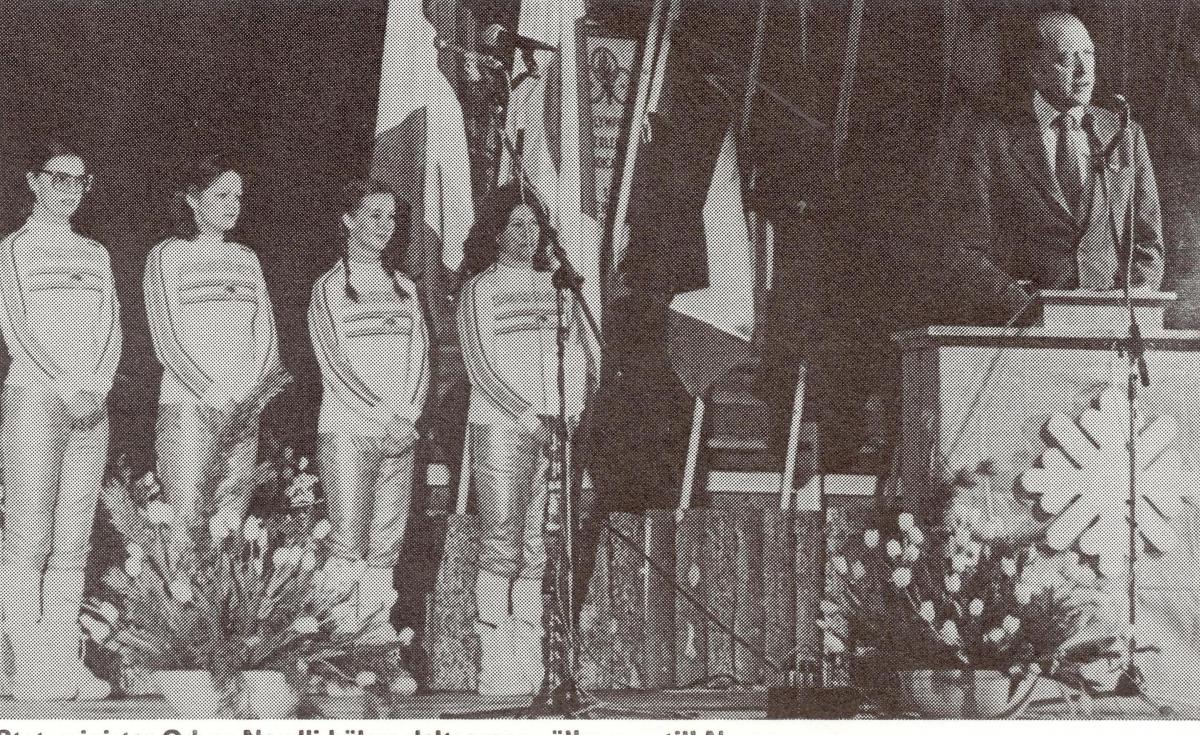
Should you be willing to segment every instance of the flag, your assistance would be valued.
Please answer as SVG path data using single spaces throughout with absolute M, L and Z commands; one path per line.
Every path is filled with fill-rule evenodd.
M 370 168 L 370 176 L 389 183 L 412 208 L 407 251 L 404 255 L 403 270 L 421 280 L 421 289 L 429 302 L 438 342 L 454 341 L 454 313 L 446 295 L 453 291 L 451 275 L 461 264 L 464 242 L 474 219 L 469 152 L 460 102 L 450 84 L 439 68 L 435 29 L 424 15 L 421 0 L 390 0 L 384 38 L 374 145 Z
M 519 130 L 523 132 L 523 167 L 559 233 L 559 238 L 573 265 L 584 278 L 584 296 L 597 316 L 600 302 L 599 259 L 601 228 L 598 220 L 583 211 L 581 188 L 581 166 L 576 27 L 586 11 L 585 0 L 522 0 L 518 27 L 520 35 L 558 47 L 559 52 L 535 51 L 537 74 L 522 79 L 510 95 L 507 126 L 510 139 L 515 141 Z M 519 50 L 515 55 L 513 70 L 516 79 L 526 69 Z M 508 179 L 515 178 L 514 162 L 505 152 Z

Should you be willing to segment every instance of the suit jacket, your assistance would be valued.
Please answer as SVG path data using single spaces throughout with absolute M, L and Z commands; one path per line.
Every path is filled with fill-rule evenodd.
M 1118 230 L 1113 287 L 1124 285 L 1130 198 L 1136 204 L 1130 286 L 1159 289 L 1164 271 L 1162 224 L 1157 187 L 1142 128 L 1132 122 L 1132 157 L 1117 147 L 1104 173 L 1111 202 L 1115 202 L 1115 218 L 1110 222 L 1099 175 L 1091 175 L 1095 182 L 1078 218 L 1071 214 L 1048 161 L 1042 134 L 1031 109 L 1006 115 L 980 115 L 972 132 L 964 135 L 958 174 L 951 180 L 938 235 L 947 246 L 948 276 L 967 289 L 968 311 L 978 320 L 1004 323 L 1027 302 L 1027 293 L 1016 281 L 1031 281 L 1033 289 L 1078 289 L 1078 258 L 1098 257 L 1113 240 L 1113 224 Z M 1120 116 L 1112 111 L 1090 105 L 1085 112 L 1094 115 L 1097 137 L 1106 147 L 1120 131 Z

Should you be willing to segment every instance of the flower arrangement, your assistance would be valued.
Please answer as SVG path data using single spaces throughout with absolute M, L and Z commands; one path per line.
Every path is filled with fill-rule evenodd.
M 364 645 L 378 626 L 388 625 L 386 610 L 374 611 L 355 630 L 335 629 L 334 609 L 347 602 L 350 592 L 335 593 L 324 576 L 331 524 L 312 511 L 319 503 L 317 477 L 307 471 L 307 460 L 285 451 L 277 462 L 289 465 L 260 469 L 259 478 L 287 478 L 283 493 L 292 504 L 262 518 L 251 515 L 242 520 L 227 503 L 213 503 L 206 523 L 185 529 L 177 525 L 174 512 L 152 472 L 133 482 L 128 471 L 120 471 L 102 488 L 102 505 L 125 543 L 125 559 L 103 572 L 101 593 L 86 602 L 80 622 L 93 642 L 120 655 L 126 670 L 207 670 L 228 705 L 235 713 L 240 672 L 265 669 L 283 672 L 298 690 L 306 691 L 312 677 L 354 681 L 361 690 L 404 691 L 411 678 L 399 666 L 402 643 Z
M 1075 554 L 1050 553 L 1035 542 L 982 541 L 965 526 L 939 532 L 921 527 L 910 513 L 901 513 L 891 522 L 852 538 L 830 561 L 838 592 L 820 604 L 820 624 L 828 651 L 872 652 L 889 663 L 890 670 L 942 669 L 999 670 L 1015 680 L 1038 674 L 1054 675 L 1064 668 L 1113 658 L 1110 649 L 1120 633 L 1110 621 L 1121 619 L 1114 609 L 1114 599 L 1088 562 Z

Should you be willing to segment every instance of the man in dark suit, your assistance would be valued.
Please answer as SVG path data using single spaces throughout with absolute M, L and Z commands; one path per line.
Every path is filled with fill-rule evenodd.
M 1016 108 L 979 116 L 976 128 L 963 138 L 963 166 L 951 184 L 944 211 L 946 228 L 937 235 L 949 247 L 949 277 L 968 288 L 972 321 L 1002 323 L 1014 318 L 1028 303 L 1031 289 L 1103 289 L 1122 288 L 1127 280 L 1132 288 L 1158 289 L 1163 279 L 1163 237 L 1157 187 L 1141 126 L 1129 122 L 1130 146 L 1119 145 L 1101 162 L 1100 156 L 1123 131 L 1121 113 L 1090 105 L 1095 81 L 1094 45 L 1086 28 L 1077 17 L 1064 13 L 1038 14 L 1031 33 L 1033 50 L 1029 69 L 1033 90 Z M 1133 218 L 1132 254 L 1129 245 L 1129 217 Z

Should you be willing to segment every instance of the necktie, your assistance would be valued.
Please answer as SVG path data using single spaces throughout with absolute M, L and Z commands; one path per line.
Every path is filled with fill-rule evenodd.
M 1057 118 L 1058 134 L 1055 165 L 1057 177 L 1066 202 L 1072 214 L 1078 219 L 1083 192 L 1083 175 L 1073 139 L 1079 136 L 1072 135 L 1072 131 L 1078 129 L 1078 121 L 1071 115 L 1064 113 Z

